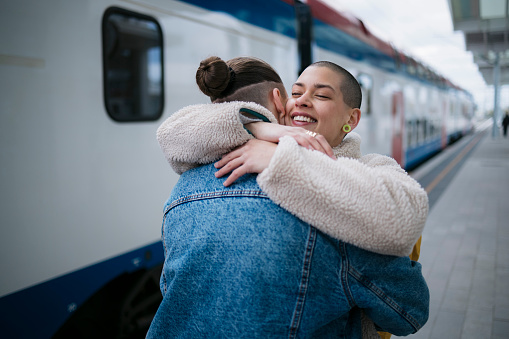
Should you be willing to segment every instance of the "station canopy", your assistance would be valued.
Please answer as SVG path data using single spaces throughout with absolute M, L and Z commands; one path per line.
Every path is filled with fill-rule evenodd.
M 500 67 L 500 74 L 499 85 L 509 84 L 509 31 L 508 8 L 508 0 L 448 0 L 451 12 L 454 30 L 464 32 L 466 45 L 466 49 L 472 52 L 474 57 L 474 61 L 477 65 L 485 81 L 489 85 L 494 85 L 494 69 L 497 62 L 497 57 Z

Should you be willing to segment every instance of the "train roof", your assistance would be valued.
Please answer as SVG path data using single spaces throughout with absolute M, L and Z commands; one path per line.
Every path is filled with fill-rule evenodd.
M 433 70 L 428 66 L 409 55 L 397 49 L 393 44 L 382 39 L 373 34 L 366 26 L 363 21 L 347 11 L 339 11 L 333 8 L 319 0 L 307 0 L 306 2 L 309 6 L 314 18 L 330 26 L 342 31 L 363 42 L 374 49 L 394 60 L 394 69 L 387 69 L 389 70 L 403 72 L 415 78 L 433 83 L 438 86 L 452 88 L 464 92 L 468 95 L 472 95 L 448 79 Z M 294 1 L 288 0 L 281 0 L 293 4 Z

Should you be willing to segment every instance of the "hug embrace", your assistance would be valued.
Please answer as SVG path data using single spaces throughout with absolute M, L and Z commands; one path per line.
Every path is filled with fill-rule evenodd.
M 173 170 L 182 175 L 165 205 L 162 230 L 165 259 L 161 280 L 163 298 L 146 338 L 376 338 L 415 333 L 427 322 L 429 309 L 429 292 L 417 260 L 421 235 L 428 212 L 428 194 L 392 158 L 378 154 L 361 155 L 360 149 L 361 137 L 353 131 L 360 121 L 362 92 L 356 79 L 345 69 L 329 61 L 316 62 L 303 71 L 288 94 L 277 72 L 264 61 L 249 57 L 240 57 L 225 61 L 216 56 L 202 60 L 196 74 L 196 82 L 203 93 L 210 97 L 212 103 L 187 106 L 170 116 L 158 129 L 157 138 L 165 156 Z

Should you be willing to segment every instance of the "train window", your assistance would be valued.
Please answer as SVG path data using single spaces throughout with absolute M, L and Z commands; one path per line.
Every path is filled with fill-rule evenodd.
M 425 141 L 428 139 L 428 121 L 426 119 L 422 119 L 422 125 L 421 123 L 422 129 L 422 140 Z
M 102 22 L 104 99 L 107 112 L 113 120 L 122 122 L 135 121 L 149 121 L 159 119 L 162 114 L 164 104 L 163 51 L 163 44 L 162 31 L 158 23 L 154 18 L 116 7 L 110 7 L 105 12 Z
M 410 73 L 408 74 L 415 75 L 416 73 L 416 63 L 413 59 L 409 59 L 407 65 L 407 71 Z
M 361 107 L 362 113 L 365 114 L 370 115 L 371 113 L 372 90 L 373 86 L 373 80 L 371 76 L 365 73 L 360 73 L 357 78 L 358 81 L 360 86 L 361 86 L 363 98 L 362 100 Z
M 430 124 L 430 135 L 432 138 L 436 137 L 437 133 L 437 129 L 435 125 L 436 123 L 435 121 L 431 121 Z
M 407 122 L 406 120 L 406 130 L 407 134 L 406 141 L 407 148 L 411 147 L 413 146 L 413 142 L 412 137 L 414 135 L 413 130 L 413 122 L 412 120 L 408 120 Z
M 404 89 L 405 113 L 406 123 L 406 130 L 407 134 L 406 143 L 407 147 L 415 147 L 415 137 L 414 124 L 415 126 L 414 118 L 417 112 L 416 111 L 417 107 L 416 102 L 416 93 L 415 89 L 411 86 L 406 86 Z
M 420 141 L 419 140 L 419 121 L 417 118 L 413 123 L 413 144 L 414 146 L 419 145 Z

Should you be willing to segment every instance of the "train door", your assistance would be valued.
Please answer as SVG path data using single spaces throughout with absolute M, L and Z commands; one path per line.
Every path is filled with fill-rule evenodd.
M 392 99 L 392 106 L 391 110 L 392 116 L 392 156 L 403 168 L 405 164 L 403 144 L 404 122 L 404 109 L 403 94 L 401 91 L 393 92 Z
M 294 4 L 297 26 L 297 32 L 298 52 L 300 61 L 299 70 L 298 74 L 300 75 L 305 69 L 305 68 L 311 64 L 313 59 L 312 54 L 312 15 L 310 7 L 304 2 L 297 0 Z

